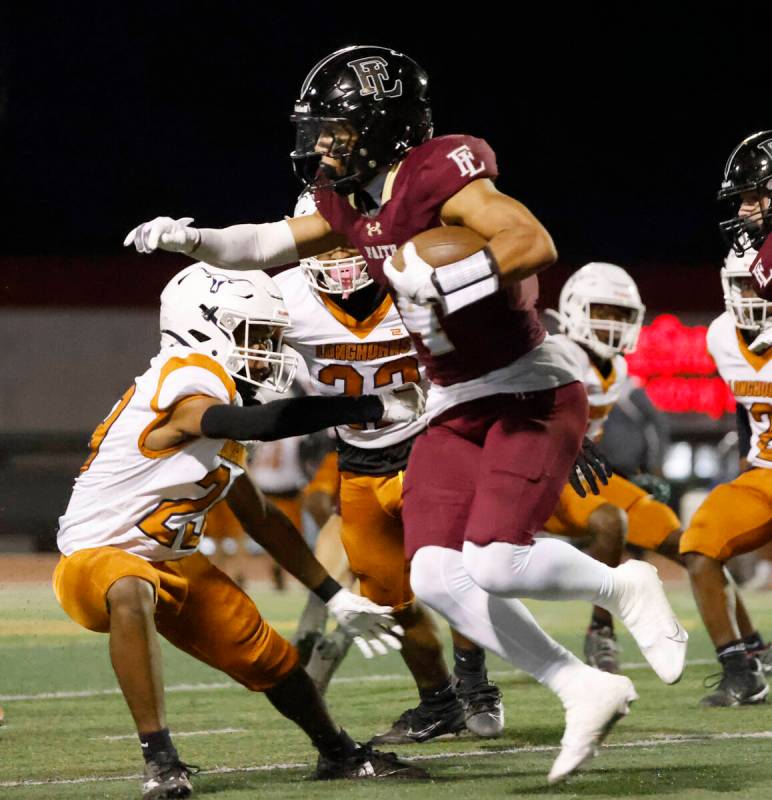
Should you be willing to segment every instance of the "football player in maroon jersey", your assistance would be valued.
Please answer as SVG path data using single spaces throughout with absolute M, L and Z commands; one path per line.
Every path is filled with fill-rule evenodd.
M 160 249 L 185 252 L 212 264 L 250 269 L 284 265 L 349 242 L 365 256 L 371 277 L 397 294 L 404 320 L 432 382 L 429 405 L 433 420 L 412 451 L 405 482 L 405 539 L 415 593 L 466 636 L 532 675 L 559 696 L 566 710 L 566 732 L 548 780 L 560 781 L 594 755 L 597 745 L 637 696 L 630 680 L 588 667 L 543 632 L 518 598 L 583 599 L 608 609 L 623 620 L 659 676 L 668 683 L 679 680 L 685 660 L 686 635 L 671 611 L 653 567 L 636 561 L 611 569 L 558 540 L 532 539 L 551 513 L 579 454 L 587 417 L 587 400 L 572 360 L 547 336 L 536 314 L 537 274 L 556 259 L 551 236 L 525 206 L 495 189 L 496 157 L 485 141 L 467 136 L 433 137 L 427 75 L 411 58 L 387 48 L 352 46 L 326 56 L 307 76 L 293 110 L 298 139 L 292 156 L 296 172 L 314 191 L 318 213 L 269 224 L 232 226 L 223 230 L 190 228 L 192 220 L 161 217 L 138 226 L 125 239 L 142 253 Z M 416 234 L 444 224 L 470 227 L 489 243 L 482 251 L 434 272 L 409 244 L 405 250 L 405 270 L 397 273 L 389 258 Z

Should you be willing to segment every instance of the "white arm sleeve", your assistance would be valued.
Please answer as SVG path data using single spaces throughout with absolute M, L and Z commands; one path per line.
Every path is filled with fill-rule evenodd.
M 240 224 L 221 229 L 199 229 L 200 241 L 190 254 L 197 259 L 220 267 L 240 269 L 262 269 L 280 266 L 298 261 L 298 253 L 292 230 L 286 220 L 278 222 L 259 224 Z

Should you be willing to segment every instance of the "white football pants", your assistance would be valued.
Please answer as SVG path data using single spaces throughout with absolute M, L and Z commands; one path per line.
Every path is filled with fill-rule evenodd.
M 419 599 L 444 617 L 455 628 L 472 641 L 498 655 L 554 691 L 563 699 L 578 671 L 590 669 L 543 631 L 531 614 L 519 600 L 495 595 L 484 590 L 473 580 L 465 566 L 466 554 L 447 548 L 435 546 L 427 546 L 418 550 L 411 563 L 411 581 L 414 592 Z

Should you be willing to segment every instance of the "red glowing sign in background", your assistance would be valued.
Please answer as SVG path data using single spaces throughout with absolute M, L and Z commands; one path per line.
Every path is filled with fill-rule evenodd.
M 729 389 L 717 373 L 715 365 L 706 347 L 707 326 L 686 327 L 675 315 L 667 314 L 656 317 L 650 325 L 643 327 L 636 352 L 626 357 L 630 374 L 636 378 L 644 388 L 653 404 L 662 411 L 679 413 L 692 412 L 705 414 L 718 419 L 725 413 L 734 411 L 735 401 Z

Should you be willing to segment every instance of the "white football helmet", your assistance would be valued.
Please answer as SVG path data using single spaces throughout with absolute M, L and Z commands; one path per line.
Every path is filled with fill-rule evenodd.
M 585 345 L 601 358 L 610 359 L 616 354 L 632 353 L 636 348 L 645 312 L 636 284 L 627 272 L 619 266 L 601 262 L 593 262 L 584 266 L 570 277 L 563 286 L 559 301 L 559 316 L 562 330 L 571 339 Z M 602 317 L 598 306 L 616 306 L 619 310 L 616 318 Z
M 734 250 L 730 250 L 721 269 L 721 279 L 726 310 L 734 316 L 736 327 L 745 330 L 758 332 L 772 322 L 772 304 L 756 294 L 750 271 L 751 266 L 757 255 L 757 250 L 750 248 L 738 256 Z
M 230 375 L 256 387 L 284 393 L 292 384 L 297 366 L 297 356 L 284 351 L 282 344 L 283 331 L 291 322 L 280 291 L 273 280 L 263 271 L 226 270 L 203 263 L 197 263 L 184 269 L 172 278 L 161 294 L 160 322 L 162 347 L 182 345 L 212 357 L 221 364 Z
M 358 254 L 353 256 L 340 259 L 328 259 L 321 257 L 311 257 L 299 260 L 300 266 L 307 283 L 313 290 L 326 294 L 341 294 L 344 300 L 353 292 L 372 284 L 374 280 L 369 276 L 366 260 Z M 297 217 L 315 213 L 316 209 L 312 192 L 304 192 L 299 196 L 293 216 Z

